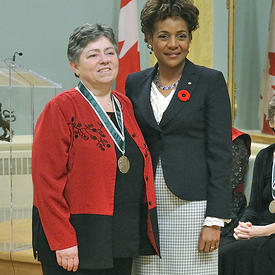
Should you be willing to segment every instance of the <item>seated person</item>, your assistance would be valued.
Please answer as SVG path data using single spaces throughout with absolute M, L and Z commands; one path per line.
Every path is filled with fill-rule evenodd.
M 275 156 L 274 152 L 275 148 L 275 143 L 259 152 L 256 158 L 254 166 L 252 187 L 249 205 L 246 209 L 238 225 L 234 230 L 234 236 L 235 240 L 224 245 L 219 254 L 219 275 L 248 275 L 275 274 L 275 185 Z M 275 97 L 274 95 L 269 104 L 267 119 L 271 128 L 275 131 Z

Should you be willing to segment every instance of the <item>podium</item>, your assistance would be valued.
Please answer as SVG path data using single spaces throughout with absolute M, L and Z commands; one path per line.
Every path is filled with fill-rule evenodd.
M 0 214 L 0 255 L 10 257 L 11 252 L 19 252 L 31 248 L 31 238 L 32 194 L 31 159 L 31 151 L 34 129 L 37 118 L 48 101 L 60 91 L 61 85 L 17 63 L 10 59 L 0 60 L 0 105 L 1 109 L 0 116 Z

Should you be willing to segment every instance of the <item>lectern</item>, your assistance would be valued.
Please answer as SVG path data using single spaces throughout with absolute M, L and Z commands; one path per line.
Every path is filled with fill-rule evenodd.
M 6 59 L 0 62 L 0 105 L 1 109 L 0 116 L 0 216 L 0 253 L 22 250 L 27 249 L 31 247 L 31 220 L 32 198 L 31 159 L 31 150 L 34 127 L 38 116 L 47 102 L 60 91 L 61 85 L 17 63 L 11 59 Z

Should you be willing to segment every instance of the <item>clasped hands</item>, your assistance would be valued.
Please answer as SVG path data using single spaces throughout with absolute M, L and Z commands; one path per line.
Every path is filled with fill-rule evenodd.
M 79 263 L 78 252 L 78 247 L 76 246 L 74 246 L 69 248 L 61 250 L 56 250 L 56 253 L 57 263 L 66 270 L 76 272 L 78 268 Z
M 250 239 L 255 237 L 268 236 L 272 234 L 272 232 L 269 232 L 271 228 L 268 228 L 271 226 L 256 226 L 251 224 L 253 223 L 249 222 L 239 222 L 239 225 L 234 229 L 234 233 L 233 235 L 236 240 L 245 239 Z

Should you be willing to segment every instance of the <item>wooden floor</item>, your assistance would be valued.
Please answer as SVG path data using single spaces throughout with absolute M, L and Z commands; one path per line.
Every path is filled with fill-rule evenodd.
M 42 275 L 41 265 L 40 264 L 36 264 L 20 262 L 13 262 L 5 260 L 0 260 L 0 274 L 3 275 Z
M 31 247 L 30 249 L 21 249 L 17 251 L 0 250 L 0 275 L 42 275 L 41 264 L 34 259 Z M 15 247 L 19 247 L 23 244 L 31 244 L 31 219 L 21 219 L 13 221 L 13 239 Z M 11 239 L 10 221 L 0 222 L 0 244 L 9 244 Z

